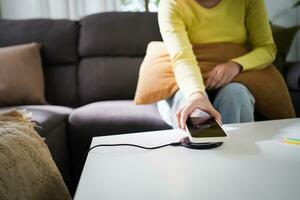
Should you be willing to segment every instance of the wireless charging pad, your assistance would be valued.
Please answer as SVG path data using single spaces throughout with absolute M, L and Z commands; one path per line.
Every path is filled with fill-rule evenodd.
M 180 140 L 181 146 L 192 149 L 209 149 L 218 147 L 222 145 L 224 143 L 222 142 L 215 142 L 199 143 L 195 143 L 191 142 L 189 138 L 187 137 L 185 137 Z

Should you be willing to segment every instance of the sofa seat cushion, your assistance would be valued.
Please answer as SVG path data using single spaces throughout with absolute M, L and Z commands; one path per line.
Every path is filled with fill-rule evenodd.
M 43 137 L 46 137 L 48 132 L 55 128 L 63 122 L 67 122 L 67 119 L 72 110 L 71 108 L 61 106 L 45 105 L 27 105 L 25 106 L 4 107 L 0 108 L 0 111 L 5 111 L 10 109 L 15 108 L 19 110 L 26 109 L 29 113 L 33 113 L 31 117 L 36 123 L 40 128 L 36 128 L 38 133 Z
M 160 117 L 157 111 L 155 106 L 151 105 L 136 105 L 130 100 L 119 100 L 117 101 L 106 101 L 98 102 L 86 105 L 76 109 L 71 113 L 69 120 L 70 125 L 71 129 L 77 133 L 93 136 L 99 136 L 117 134 L 135 132 L 146 131 L 170 128 Z
M 94 103 L 75 109 L 71 114 L 69 118 L 69 127 L 70 129 L 69 134 L 70 147 L 72 159 L 74 184 L 78 182 L 84 163 L 86 157 L 86 153 L 89 148 L 92 138 L 96 136 L 112 135 L 114 134 L 129 133 L 162 129 L 167 129 L 171 128 L 161 118 L 154 105 L 135 105 L 132 100 L 119 100 L 117 101 L 103 101 Z

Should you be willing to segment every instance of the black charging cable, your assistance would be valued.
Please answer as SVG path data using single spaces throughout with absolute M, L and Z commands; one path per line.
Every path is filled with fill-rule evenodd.
M 147 147 L 134 144 L 125 143 L 115 144 L 101 144 L 93 146 L 85 152 L 85 156 L 82 157 L 82 159 L 86 159 L 87 156 L 90 151 L 96 148 L 101 147 L 106 147 L 123 146 L 127 146 L 139 148 L 147 150 L 153 150 L 169 146 L 173 146 L 174 147 L 179 146 L 191 149 L 195 149 L 202 150 L 215 148 L 220 146 L 224 143 L 222 142 L 217 142 L 199 143 L 194 143 L 190 141 L 188 137 L 184 137 L 178 142 L 171 143 L 158 146 L 151 147 Z
M 163 145 L 151 147 L 147 147 L 134 144 L 125 144 L 127 143 L 121 144 L 102 144 L 96 145 L 90 148 L 87 153 L 88 153 L 93 149 L 100 147 L 104 147 L 119 146 L 129 146 L 133 147 L 140 148 L 148 150 L 152 150 L 161 148 L 169 146 L 181 146 L 181 142 L 173 142 L 175 143 L 171 143 Z
M 188 137 L 185 137 L 181 139 L 180 142 L 176 142 L 158 146 L 151 147 L 147 147 L 134 144 L 125 144 L 127 143 L 121 144 L 102 144 L 96 145 L 92 147 L 87 151 L 86 155 L 93 149 L 100 147 L 104 147 L 121 146 L 128 146 L 145 149 L 148 150 L 152 150 L 161 148 L 169 146 L 180 146 L 185 147 L 191 149 L 195 149 L 202 150 L 215 148 L 220 146 L 224 143 L 222 142 L 215 142 L 197 143 L 192 143 Z

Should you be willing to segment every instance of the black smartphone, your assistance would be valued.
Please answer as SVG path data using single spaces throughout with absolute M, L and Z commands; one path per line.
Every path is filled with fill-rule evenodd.
M 227 138 L 228 137 L 226 133 L 222 128 L 218 121 L 211 117 L 204 119 L 202 118 L 204 117 L 188 117 L 186 124 L 187 126 L 190 141 L 195 143 L 216 142 L 224 142 Z

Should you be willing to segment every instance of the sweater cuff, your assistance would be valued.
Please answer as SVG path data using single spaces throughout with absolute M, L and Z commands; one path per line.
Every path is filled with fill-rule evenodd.
M 251 65 L 251 61 L 248 61 L 250 60 L 246 57 L 242 57 L 244 56 L 230 60 L 233 62 L 237 63 L 242 67 L 242 71 L 252 70 L 250 69 L 252 69 Z

